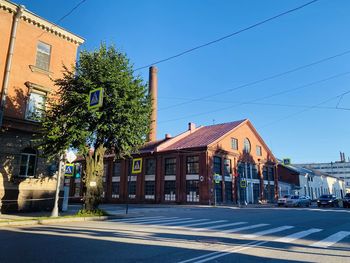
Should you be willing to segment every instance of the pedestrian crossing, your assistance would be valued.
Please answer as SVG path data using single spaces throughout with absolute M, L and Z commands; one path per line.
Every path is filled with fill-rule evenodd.
M 269 241 L 279 243 L 286 243 L 295 244 L 299 241 L 303 241 L 303 244 L 315 248 L 330 248 L 341 242 L 350 243 L 350 231 L 339 231 L 335 233 L 331 233 L 326 229 L 312 228 L 300 231 L 299 227 L 288 225 L 273 226 L 273 225 L 267 223 L 251 224 L 245 221 L 231 222 L 228 220 L 213 220 L 205 218 L 186 218 L 161 216 L 144 216 L 142 217 L 110 220 L 109 222 L 114 222 L 124 226 L 135 225 L 141 227 L 178 230 L 182 230 L 194 232 L 207 232 L 214 236 L 217 232 L 223 235 L 228 235 L 232 234 L 239 235 L 240 238 L 250 240 L 258 239 L 264 237 L 268 237 L 273 234 L 276 238 Z M 308 242 L 305 244 L 305 239 Z

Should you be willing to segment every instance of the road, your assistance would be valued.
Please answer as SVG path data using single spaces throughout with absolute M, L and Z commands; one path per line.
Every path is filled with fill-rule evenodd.
M 179 262 L 183 263 L 200 262 L 342 262 L 350 262 L 350 209 L 262 208 L 205 208 L 179 207 L 175 208 L 144 209 L 132 218 L 122 219 L 116 219 L 100 222 L 83 222 L 0 229 L 0 262 L 159 262 Z

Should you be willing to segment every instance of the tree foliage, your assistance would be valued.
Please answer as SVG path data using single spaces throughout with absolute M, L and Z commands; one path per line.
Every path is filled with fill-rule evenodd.
M 48 100 L 48 108 L 42 121 L 41 148 L 45 155 L 52 158 L 67 149 L 72 148 L 76 149 L 85 157 L 87 166 L 90 162 L 94 166 L 85 170 L 93 176 L 101 177 L 103 173 L 103 156 L 106 150 L 115 154 L 116 158 L 122 158 L 136 151 L 144 143 L 146 136 L 149 131 L 151 104 L 150 98 L 147 94 L 147 85 L 143 83 L 142 79 L 133 75 L 132 67 L 126 55 L 118 51 L 112 46 L 101 45 L 100 49 L 92 52 L 82 51 L 78 62 L 72 71 L 64 67 L 63 78 L 55 80 L 58 90 L 54 96 Z M 93 111 L 88 109 L 89 92 L 97 88 L 103 88 L 103 106 L 98 110 Z M 91 153 L 90 148 L 96 149 Z M 94 195 L 100 195 L 99 191 Z M 98 152 L 99 156 L 94 155 Z

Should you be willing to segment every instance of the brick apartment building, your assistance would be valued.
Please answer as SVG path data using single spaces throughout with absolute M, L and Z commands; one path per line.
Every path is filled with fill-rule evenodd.
M 104 192 L 105 202 L 114 203 L 124 203 L 128 198 L 130 202 L 139 203 L 189 203 L 212 204 L 216 201 L 218 203 L 234 203 L 238 202 L 257 203 L 261 200 L 272 202 L 277 198 L 278 190 L 277 161 L 249 120 L 243 120 L 215 125 L 196 127 L 192 122 L 186 131 L 174 137 L 166 135 L 164 139 L 147 143 L 134 158 L 142 158 L 142 171 L 138 174 L 131 174 L 131 160 L 115 160 L 113 155 L 105 155 Z M 81 179 L 72 179 L 71 195 L 80 196 Z M 241 187 L 241 181 L 245 181 L 246 188 Z M 217 183 L 214 182 L 214 174 L 216 178 Z
M 54 174 L 56 167 L 56 163 L 49 163 L 44 159 L 39 157 L 39 153 L 32 141 L 32 135 L 38 131 L 37 117 L 45 110 L 45 100 L 56 89 L 52 81 L 62 76 L 62 65 L 69 67 L 75 64 L 78 46 L 83 43 L 83 39 L 27 10 L 22 6 L 4 0 L 0 0 L 0 91 L 1 97 L 0 108 L 0 209 L 2 204 L 2 210 L 15 209 L 24 209 L 47 204 L 39 201 L 28 201 L 32 199 L 36 199 L 50 196 L 55 190 L 56 178 L 48 176 Z

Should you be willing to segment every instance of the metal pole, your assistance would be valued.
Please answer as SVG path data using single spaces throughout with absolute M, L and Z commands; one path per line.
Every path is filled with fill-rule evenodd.
M 62 166 L 64 165 L 63 158 L 64 160 L 64 156 L 62 153 L 60 156 L 58 171 L 57 179 L 56 188 L 55 198 L 54 205 L 51 215 L 51 217 L 58 217 L 59 214 L 58 213 L 59 192 L 61 176 L 62 172 Z
M 128 214 L 129 206 L 129 195 L 130 189 L 131 173 L 131 160 L 129 160 L 128 165 L 128 169 L 129 167 L 128 171 L 127 188 L 126 205 L 126 214 Z

